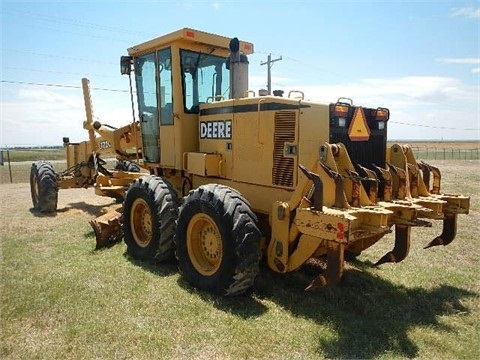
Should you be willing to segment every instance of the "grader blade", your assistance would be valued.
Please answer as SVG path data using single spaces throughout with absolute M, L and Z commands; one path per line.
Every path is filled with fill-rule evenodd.
M 123 216 L 122 212 L 123 208 L 119 208 L 108 212 L 94 219 L 89 222 L 93 229 L 96 237 L 96 249 L 98 249 L 108 245 L 121 239 L 123 235 L 122 224 Z
M 410 237 L 410 232 L 411 226 L 400 225 L 396 224 L 395 227 L 395 241 L 394 248 L 390 251 L 386 253 L 383 257 L 374 264 L 374 266 L 378 266 L 385 263 L 392 262 L 396 263 L 401 261 L 405 259 L 409 252 L 411 242 Z
M 443 221 L 443 227 L 441 235 L 435 238 L 427 245 L 423 248 L 426 249 L 435 246 L 442 245 L 446 246 L 451 243 L 454 239 L 456 235 L 457 223 L 457 214 L 445 214 L 445 218 Z

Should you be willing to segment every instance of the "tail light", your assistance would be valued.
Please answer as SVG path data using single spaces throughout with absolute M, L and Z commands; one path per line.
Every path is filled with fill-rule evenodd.
M 380 121 L 388 121 L 389 119 L 389 110 L 386 108 L 378 108 L 375 110 L 375 120 Z
M 336 117 L 343 117 L 343 118 L 347 117 L 350 110 L 350 106 L 349 104 L 341 103 L 336 103 L 334 106 L 333 112 L 333 116 Z
M 337 121 L 336 125 L 339 127 L 346 127 L 347 119 L 348 118 L 351 111 L 352 104 L 352 100 L 350 99 L 344 98 L 340 98 L 334 106 L 333 104 L 332 113 L 332 117 Z M 343 99 L 351 101 L 350 102 L 350 104 L 345 102 L 342 102 Z

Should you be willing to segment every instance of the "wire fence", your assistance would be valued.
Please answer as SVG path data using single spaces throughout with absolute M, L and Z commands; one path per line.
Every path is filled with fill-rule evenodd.
M 433 146 L 417 147 L 419 146 L 411 146 L 413 152 L 414 152 L 416 159 L 425 160 L 480 160 L 480 149 L 478 148 L 465 149 L 459 148 L 445 148 Z

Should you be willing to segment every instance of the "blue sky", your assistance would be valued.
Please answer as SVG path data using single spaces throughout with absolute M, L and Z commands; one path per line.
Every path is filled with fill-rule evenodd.
M 167 33 L 186 27 L 238 38 L 254 43 L 255 53 L 250 56 L 250 88 L 256 91 L 267 86 L 267 67 L 260 65 L 271 52 L 273 58 L 283 57 L 272 66 L 272 89 L 301 90 L 307 99 L 328 103 L 334 102 L 340 97 L 353 98 L 354 104 L 375 107 L 382 106 L 390 109 L 389 138 L 399 140 L 427 139 L 432 140 L 480 140 L 480 1 L 305 1 L 73 1 L 31 2 L 1 0 L 1 109 L 0 146 L 31 145 L 61 145 L 62 136 L 69 136 L 72 141 L 87 140 L 87 132 L 81 127 L 85 117 L 80 79 L 85 76 L 91 81 L 94 115 L 103 123 L 119 126 L 132 121 L 128 79 L 119 74 L 119 60 L 128 47 Z

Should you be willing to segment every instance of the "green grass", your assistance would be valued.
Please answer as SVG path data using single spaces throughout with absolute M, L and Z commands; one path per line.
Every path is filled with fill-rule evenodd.
M 46 160 L 65 160 L 65 149 L 60 147 L 61 148 L 18 148 L 6 150 L 1 150 L 3 153 L 3 159 L 6 164 L 9 156 L 11 162 L 29 161 Z
M 8 164 L 0 167 L 0 184 L 15 183 L 22 183 L 29 182 L 31 168 L 32 162 L 15 163 L 8 166 Z M 59 161 L 52 164 L 56 172 L 62 171 L 66 169 L 66 161 Z
M 302 291 L 314 275 L 309 269 L 286 275 L 276 274 L 264 267 L 251 294 L 233 298 L 221 298 L 192 289 L 178 273 L 175 262 L 156 266 L 136 262 L 125 255 L 126 244 L 119 243 L 107 249 L 95 251 L 95 239 L 87 220 L 100 214 L 113 203 L 110 199 L 95 197 L 92 190 L 81 189 L 61 190 L 59 196 L 59 210 L 56 216 L 41 216 L 31 211 L 28 183 L 2 185 L 1 268 L 1 359 L 284 359 L 354 358 L 373 359 L 470 359 L 479 358 L 480 308 L 479 254 L 480 200 L 478 162 L 431 162 L 442 170 L 444 191 L 471 195 L 471 214 L 459 217 L 458 238 L 448 246 L 422 250 L 423 245 L 441 232 L 441 223 L 436 222 L 432 228 L 416 228 L 412 230 L 412 250 L 404 262 L 373 268 L 371 264 L 392 247 L 393 236 L 385 237 L 348 266 L 341 283 L 334 287 L 307 293 Z
M 4 165 L 0 167 L 0 184 L 29 182 L 31 164 L 36 161 L 41 160 L 54 161 L 54 166 L 56 171 L 62 171 L 66 169 L 65 152 L 64 148 L 27 148 L 25 149 L 20 148 L 16 149 L 9 149 L 7 155 L 7 150 L 2 150 Z

